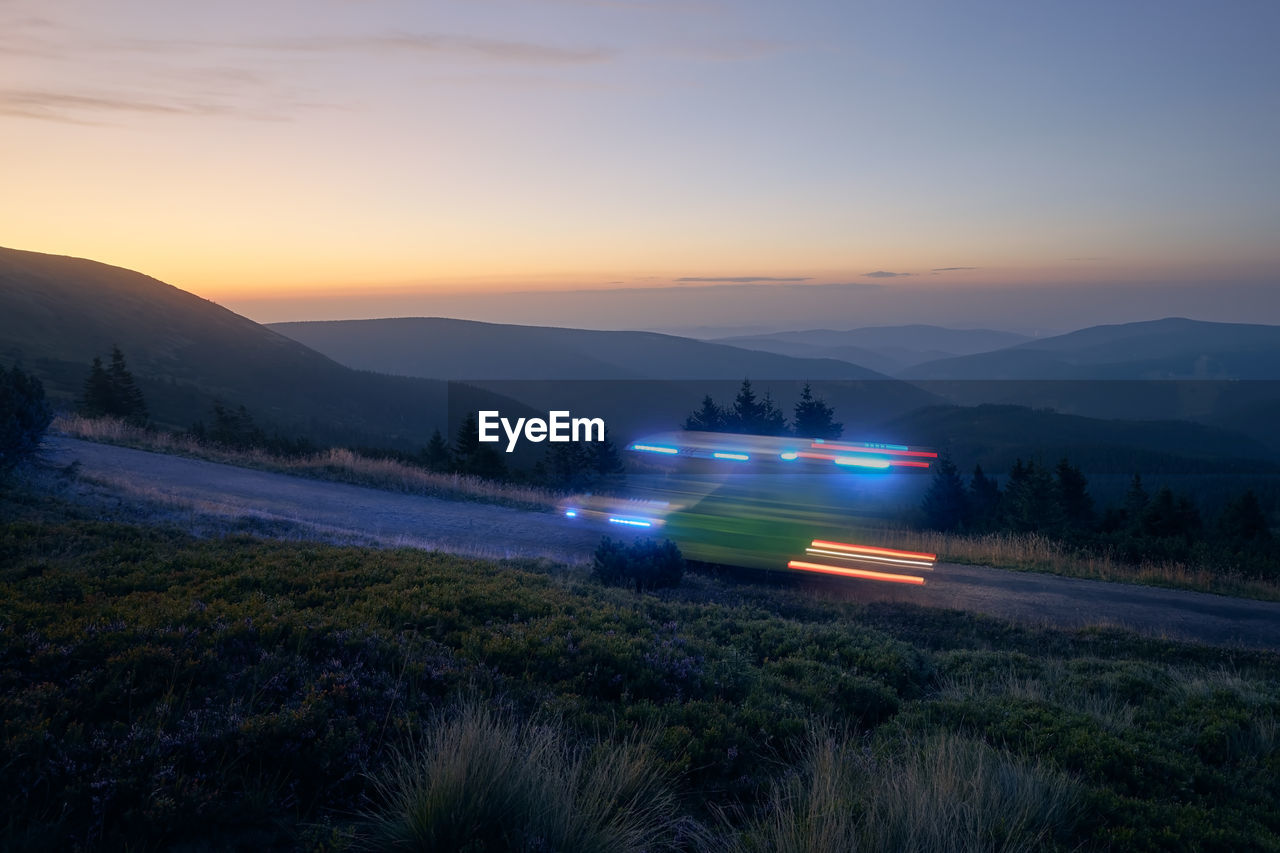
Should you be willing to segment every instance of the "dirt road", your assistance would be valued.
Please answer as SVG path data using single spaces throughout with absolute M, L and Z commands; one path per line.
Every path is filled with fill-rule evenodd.
M 457 502 L 296 477 L 58 437 L 47 440 L 45 456 L 59 466 L 78 462 L 81 474 L 128 495 L 187 508 L 198 513 L 228 518 L 248 517 L 287 523 L 292 530 L 312 531 L 316 537 L 431 548 L 472 555 L 542 557 L 569 562 L 586 561 L 603 532 L 616 536 L 625 532 L 541 513 L 471 502 Z M 1280 649 L 1280 604 L 1199 593 L 944 563 L 937 566 L 925 587 L 907 587 L 869 582 L 848 582 L 848 598 L 861 601 L 891 600 L 967 610 L 1015 620 L 1066 627 L 1097 625 L 1122 627 L 1148 634 L 1215 644 Z

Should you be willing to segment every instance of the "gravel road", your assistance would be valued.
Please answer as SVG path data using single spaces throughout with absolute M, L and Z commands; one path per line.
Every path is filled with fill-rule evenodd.
M 79 462 L 80 474 L 132 497 L 174 505 L 219 518 L 251 518 L 287 523 L 291 530 L 311 531 L 318 539 L 346 539 L 390 546 L 415 546 L 488 557 L 544 557 L 567 562 L 586 561 L 604 530 L 588 522 L 569 522 L 559 516 L 472 502 L 458 502 L 334 483 L 53 436 L 45 442 L 46 457 L 59 466 Z M 1121 627 L 1152 635 L 1222 645 L 1280 649 L 1280 604 L 1193 592 L 1095 581 L 974 566 L 939 563 L 923 588 L 868 582 L 843 583 L 848 598 L 861 601 L 898 601 L 977 612 L 1013 620 L 1071 628 L 1095 625 Z M 608 529 L 616 537 L 623 531 Z

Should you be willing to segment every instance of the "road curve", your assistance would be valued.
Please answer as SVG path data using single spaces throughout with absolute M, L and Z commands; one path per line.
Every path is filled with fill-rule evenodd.
M 391 546 L 414 546 L 487 557 L 543 557 L 570 562 L 586 561 L 604 531 L 600 526 L 570 522 L 558 516 L 474 502 L 453 501 L 385 491 L 52 436 L 45 441 L 45 456 L 58 466 L 78 462 L 81 475 L 132 496 L 172 504 L 212 516 L 286 522 L 293 531 L 311 531 L 319 539 L 349 539 Z M 923 588 L 851 580 L 847 585 L 849 599 L 860 601 L 897 601 L 977 612 L 1013 620 L 1071 628 L 1096 625 L 1120 627 L 1150 635 L 1222 645 L 1280 649 L 1280 604 L 1195 592 L 1079 579 L 977 566 L 940 563 Z

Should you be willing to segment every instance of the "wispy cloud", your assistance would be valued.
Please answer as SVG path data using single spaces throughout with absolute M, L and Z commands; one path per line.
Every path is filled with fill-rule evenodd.
M 881 270 L 874 271 L 864 274 L 864 277 L 877 278 L 885 278 L 908 277 L 914 274 L 903 272 L 896 272 Z
M 979 269 L 978 267 L 968 266 L 953 266 L 949 267 L 934 268 L 930 271 L 935 272 L 961 271 L 968 270 L 974 270 Z
M 360 36 L 314 36 L 220 45 L 229 48 L 302 52 L 376 52 L 397 51 L 412 54 L 466 56 L 507 62 L 569 64 L 603 62 L 616 57 L 616 50 L 597 47 L 583 48 L 528 41 L 497 39 L 477 36 L 436 33 L 391 33 Z
M 677 282 L 686 283 L 792 283 L 811 281 L 811 277 L 782 277 L 760 276 L 734 276 L 730 277 L 683 277 L 676 279 Z
M 279 112 L 256 110 L 230 103 L 184 97 L 129 96 L 105 92 L 20 89 L 0 90 L 0 115 L 81 124 L 100 124 L 114 115 L 127 114 L 145 114 L 161 116 L 216 116 L 237 115 L 265 120 L 279 118 Z

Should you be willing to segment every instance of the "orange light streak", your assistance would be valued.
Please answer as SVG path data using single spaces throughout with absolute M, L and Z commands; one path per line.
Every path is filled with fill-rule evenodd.
M 813 540 L 810 546 L 816 548 L 825 548 L 843 551 L 876 554 L 892 557 L 926 560 L 931 562 L 936 561 L 937 555 L 929 553 L 916 552 L 836 542 L 825 540 Z
M 926 582 L 923 577 L 887 573 L 826 565 L 804 561 L 792 560 L 787 565 L 791 569 L 881 581 L 917 585 L 922 585 Z

